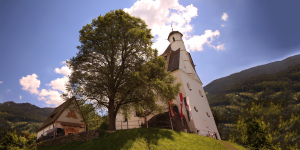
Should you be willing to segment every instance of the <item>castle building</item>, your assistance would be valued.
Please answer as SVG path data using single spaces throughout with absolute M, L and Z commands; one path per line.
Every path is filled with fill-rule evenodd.
M 218 139 L 221 139 L 212 113 L 202 85 L 203 85 L 199 77 L 196 72 L 194 63 L 191 56 L 189 52 L 187 52 L 184 43 L 182 39 L 183 34 L 177 31 L 171 31 L 168 37 L 169 45 L 161 56 L 165 57 L 166 61 L 166 67 L 167 71 L 169 71 L 177 78 L 175 82 L 179 82 L 183 85 L 179 88 L 185 100 L 185 106 L 189 105 L 189 109 L 185 109 L 188 107 L 183 107 L 182 111 L 184 116 L 191 131 L 200 135 L 204 135 L 211 134 L 215 132 Z M 125 119 L 121 114 L 118 114 L 116 118 L 116 130 L 131 128 L 139 128 L 140 123 L 144 121 L 144 118 L 139 117 L 135 114 L 131 114 L 130 120 Z M 173 104 L 180 108 L 180 103 L 176 100 L 172 100 Z M 155 115 L 149 115 L 146 119 L 150 119 Z
M 37 139 L 43 134 L 50 129 L 55 128 L 53 127 L 63 128 L 65 132 L 65 135 L 81 132 L 86 131 L 86 123 L 81 113 L 81 111 L 75 98 L 76 97 L 73 97 L 63 103 L 55 109 L 47 119 L 38 130 L 37 135 Z

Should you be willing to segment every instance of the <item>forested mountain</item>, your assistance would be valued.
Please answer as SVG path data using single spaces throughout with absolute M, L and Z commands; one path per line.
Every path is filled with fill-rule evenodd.
M 9 122 L 15 123 L 18 122 L 29 122 L 42 123 L 45 121 L 55 108 L 40 108 L 36 106 L 29 103 L 18 103 L 18 104 L 11 101 L 7 101 L 9 102 L 0 103 L 0 127 L 11 127 L 11 126 Z
M 207 93 L 208 91 L 207 97 L 213 113 L 220 135 L 223 140 L 230 140 L 255 149 L 263 148 L 268 149 L 297 149 L 300 144 L 300 64 L 298 64 L 298 59 L 300 63 L 300 54 L 286 59 L 280 62 L 271 63 L 266 65 L 256 67 L 246 70 L 221 79 L 215 80 L 214 84 L 210 84 L 209 88 L 205 87 Z M 257 71 L 266 69 L 260 76 Z M 214 91 L 212 90 L 222 87 L 224 88 Z M 277 70 L 274 73 L 274 68 L 281 68 Z M 234 81 L 234 85 L 233 83 L 228 84 L 228 82 Z M 252 75 L 245 77 L 247 73 Z M 288 66 L 285 70 L 283 66 L 284 66 Z M 272 69 L 267 70 L 268 66 Z
M 258 66 L 248 69 L 242 71 L 219 79 L 217 79 L 213 81 L 204 87 L 205 92 L 207 92 L 212 95 L 221 93 L 228 89 L 229 87 L 234 85 L 244 80 L 263 75 L 273 75 L 280 72 L 285 70 L 292 66 L 299 64 L 300 64 L 300 55 L 296 55 L 287 58 L 281 61 L 277 61 L 263 65 Z

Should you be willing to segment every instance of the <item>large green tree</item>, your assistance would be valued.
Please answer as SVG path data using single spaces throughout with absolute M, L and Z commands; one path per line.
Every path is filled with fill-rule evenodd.
M 115 123 L 117 113 L 121 110 L 127 110 L 133 107 L 148 105 L 147 106 L 152 109 L 158 106 L 156 101 L 161 101 L 165 105 L 168 99 L 172 100 L 179 91 L 180 83 L 175 84 L 175 79 L 170 72 L 166 72 L 164 58 L 157 56 L 157 51 L 151 48 L 153 36 L 145 23 L 142 19 L 131 16 L 127 13 L 121 10 L 111 11 L 105 15 L 92 20 L 92 23 L 86 25 L 79 31 L 80 35 L 80 41 L 81 45 L 76 47 L 79 51 L 76 57 L 71 58 L 68 65 L 73 71 L 69 78 L 70 78 L 67 88 L 71 95 L 75 96 L 79 99 L 96 101 L 99 107 L 105 107 L 108 109 L 109 121 L 109 130 L 116 130 Z

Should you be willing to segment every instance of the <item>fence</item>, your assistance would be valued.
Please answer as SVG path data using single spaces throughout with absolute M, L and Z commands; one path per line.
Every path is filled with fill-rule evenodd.
M 197 134 L 200 135 L 210 137 L 214 137 L 212 138 L 218 139 L 216 134 L 218 133 L 215 133 L 212 131 L 205 130 L 197 129 Z
M 129 129 L 136 128 L 140 128 L 145 127 L 147 126 L 146 123 L 143 122 L 139 120 L 133 120 L 129 121 L 116 121 L 116 129 L 119 130 Z M 152 121 L 150 122 L 148 121 L 148 127 L 152 127 L 165 128 L 171 128 L 171 124 L 170 122 L 162 121 Z

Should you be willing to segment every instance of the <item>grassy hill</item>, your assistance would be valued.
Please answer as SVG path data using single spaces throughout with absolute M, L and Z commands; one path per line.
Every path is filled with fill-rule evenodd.
M 104 149 L 115 150 L 113 149 L 122 150 L 144 150 L 151 149 L 155 150 L 159 149 L 163 149 L 165 150 L 170 149 L 174 150 L 175 149 L 181 150 L 185 149 L 192 150 L 197 150 L 201 149 L 206 150 L 215 150 L 238 149 L 247 149 L 234 143 L 232 144 L 224 141 L 220 141 L 213 138 L 198 135 L 189 133 L 179 132 L 173 131 L 168 129 L 144 128 L 137 128 L 139 129 L 121 130 L 117 131 L 114 133 L 109 133 L 105 132 L 99 136 L 99 138 L 94 140 L 82 143 L 78 142 L 73 142 L 63 145 L 59 146 L 45 147 L 38 147 L 37 150 L 83 150 L 81 149 L 89 150 Z

